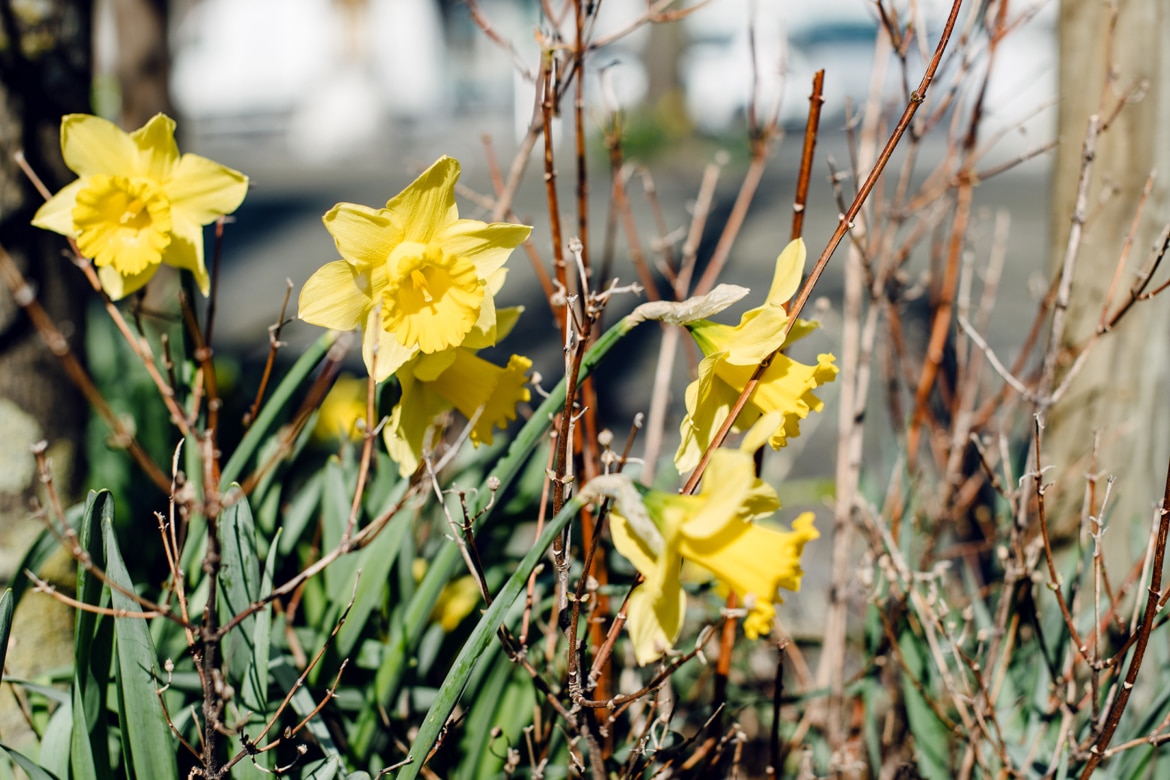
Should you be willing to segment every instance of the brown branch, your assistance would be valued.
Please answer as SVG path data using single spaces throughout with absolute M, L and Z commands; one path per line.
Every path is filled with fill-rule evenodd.
M 795 199 L 793 206 L 793 221 L 790 239 L 795 240 L 803 235 L 803 224 L 819 126 L 821 110 L 824 102 L 823 89 L 825 70 L 821 69 L 814 74 L 811 92 L 809 96 L 809 109 Z
M 243 423 L 246 429 L 253 422 L 258 414 L 271 374 L 278 350 L 286 344 L 280 341 L 281 332 L 284 326 L 292 320 L 285 317 L 293 286 L 291 279 L 286 279 L 286 288 L 277 320 L 273 325 L 268 326 L 268 331 L 270 348 L 256 396 L 248 412 L 244 415 Z
M 1164 492 L 1158 514 L 1158 525 L 1150 583 L 1143 618 L 1138 630 L 1133 656 L 1127 671 L 1125 679 L 1110 709 L 1099 737 L 1089 751 L 1089 757 L 1081 774 L 1081 780 L 1088 780 L 1104 755 L 1125 711 L 1139 672 L 1150 637 L 1161 595 L 1162 577 L 1168 535 L 1170 535 L 1170 463 L 1168 469 Z

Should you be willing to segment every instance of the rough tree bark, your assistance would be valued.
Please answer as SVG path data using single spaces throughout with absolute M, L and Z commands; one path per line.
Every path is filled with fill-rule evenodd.
M 62 164 L 59 143 L 60 119 L 63 113 L 88 111 L 91 76 L 91 3 L 86 0 L 45 0 L 37 4 L 0 0 L 0 241 L 79 355 L 84 347 L 85 299 L 81 276 L 62 255 L 60 237 L 32 227 L 29 222 L 42 200 L 15 163 L 13 154 L 20 149 L 50 188 L 58 188 L 73 178 Z M 30 446 L 41 439 L 47 440 L 56 484 L 66 497 L 75 497 L 82 469 L 83 437 L 87 414 L 85 403 L 5 285 L 0 285 L 0 583 L 10 582 L 22 554 L 42 526 L 29 513 L 39 483 Z M 69 660 L 72 611 L 46 596 L 31 593 L 18 608 L 8 662 L 9 670 L 24 676 Z M 0 702 L 0 733 L 7 741 L 20 740 L 21 720 L 9 721 L 12 711 Z M 69 580 L 67 559 L 52 578 Z M 11 696 L 6 685 L 2 695 Z
M 1069 231 L 1085 132 L 1090 114 L 1101 112 L 1103 121 L 1122 95 L 1137 87 L 1142 96 L 1125 107 L 1097 142 L 1095 166 L 1088 198 L 1088 218 L 1073 280 L 1065 346 L 1082 345 L 1098 328 L 1102 306 L 1148 175 L 1158 172 L 1113 304 L 1114 310 L 1128 295 L 1129 286 L 1170 214 L 1170 147 L 1164 134 L 1170 115 L 1170 6 L 1162 0 L 1120 0 L 1116 31 L 1110 39 L 1110 3 L 1064 0 L 1060 7 L 1059 146 L 1055 167 L 1051 221 L 1052 267 L 1058 269 Z M 1166 461 L 1170 451 L 1170 408 L 1165 401 L 1168 375 L 1167 335 L 1170 331 L 1170 301 L 1162 297 L 1137 305 L 1115 332 L 1098 346 L 1065 397 L 1051 410 L 1044 454 L 1060 471 L 1052 518 L 1063 538 L 1075 538 L 1079 525 L 1094 433 L 1100 431 L 1099 474 L 1118 476 L 1107 513 L 1114 527 L 1106 538 L 1106 559 L 1117 582 L 1145 547 L 1145 532 L 1162 489 Z M 1099 481 L 1098 502 L 1105 486 Z

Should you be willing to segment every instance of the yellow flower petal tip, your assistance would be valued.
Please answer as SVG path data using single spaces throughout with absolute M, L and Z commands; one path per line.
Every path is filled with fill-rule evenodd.
M 685 389 L 686 415 L 680 426 L 681 442 L 674 461 L 680 473 L 694 470 L 762 360 L 812 330 L 816 324 L 798 320 L 792 323 L 783 305 L 798 288 L 805 260 L 804 242 L 797 238 L 780 254 L 769 296 L 763 305 L 744 313 L 736 327 L 699 319 L 686 325 L 704 355 L 695 381 Z M 775 355 L 730 429 L 735 432 L 752 431 L 747 438 L 758 446 L 765 442 L 775 450 L 786 445 L 789 438 L 800 435 L 799 422 L 824 405 L 814 392 L 818 387 L 834 380 L 838 371 L 832 353 L 819 354 L 816 365 L 805 365 L 781 353 Z
M 805 544 L 818 537 L 811 512 L 796 518 L 790 531 L 783 531 L 754 522 L 780 507 L 774 490 L 756 477 L 752 455 L 736 450 L 718 449 L 713 454 L 699 494 L 689 496 L 648 491 L 635 507 L 620 493 L 611 516 L 614 547 L 636 567 L 645 579 L 631 595 L 628 610 L 628 627 L 637 662 L 644 665 L 661 657 L 677 640 L 683 626 L 680 599 L 685 599 L 678 574 L 684 560 L 706 569 L 736 595 L 748 613 L 744 621 L 745 634 L 751 639 L 770 632 L 780 589 L 799 591 L 803 572 L 799 563 Z M 642 520 L 648 516 L 650 527 Z
M 67 165 L 80 177 L 44 203 L 32 220 L 34 225 L 74 238 L 82 255 L 93 260 L 107 293 L 116 300 L 144 286 L 162 263 L 191 271 L 205 294 L 210 286 L 204 260 L 202 227 L 239 207 L 247 191 L 248 181 L 243 174 L 193 154 L 180 155 L 174 137 L 175 121 L 159 113 L 142 128 L 128 134 L 109 121 L 91 115 L 73 114 L 63 117 L 61 128 L 62 152 Z
M 365 365 L 381 382 L 418 353 L 432 354 L 459 347 L 476 333 L 495 334 L 494 292 L 499 288 L 502 266 L 512 251 L 526 240 L 531 230 L 528 226 L 460 219 L 453 191 L 461 170 L 457 160 L 443 156 L 381 210 L 348 203 L 337 204 L 323 219 L 343 259 L 322 266 L 306 283 L 299 298 L 299 317 L 309 323 L 336 329 L 363 327 Z

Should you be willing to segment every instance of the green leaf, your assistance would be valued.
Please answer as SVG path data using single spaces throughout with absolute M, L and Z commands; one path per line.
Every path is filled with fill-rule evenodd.
M 357 641 L 362 635 L 371 614 L 382 603 L 392 567 L 396 560 L 404 538 L 411 525 L 411 511 L 401 511 L 391 518 L 375 539 L 355 556 L 357 567 L 361 572 L 352 608 L 336 639 L 337 654 L 342 657 L 349 656 Z M 348 602 L 348 594 L 345 602 L 341 602 L 342 609 Z M 402 481 L 401 486 L 405 489 L 406 483 Z
M 244 706 L 260 716 L 259 721 L 267 714 L 267 696 L 272 615 L 272 606 L 268 605 L 256 614 L 252 634 L 252 653 L 242 683 L 241 699 Z M 233 777 L 245 780 L 252 778 L 260 779 L 271 777 L 276 753 L 268 751 L 238 763 L 233 770 Z M 272 591 L 277 551 L 277 542 L 282 531 L 278 528 L 269 552 L 260 586 L 260 599 L 267 597 Z M 245 748 L 238 734 L 234 734 L 230 739 L 231 750 L 234 754 Z M 245 727 L 244 732 L 248 733 L 249 729 Z
M 74 677 L 71 708 L 73 722 L 69 756 L 72 777 L 76 780 L 88 780 L 109 777 L 108 729 L 105 716 L 110 666 L 113 655 L 113 619 L 80 608 L 76 614 L 74 640 Z M 105 563 L 101 529 L 103 522 L 113 522 L 113 499 L 107 491 L 89 493 L 79 528 L 79 543 L 95 566 L 104 569 Z M 110 600 L 109 592 L 101 581 L 83 566 L 77 566 L 77 600 L 89 606 L 107 606 Z
M 344 771 L 344 767 L 339 757 L 328 757 L 317 761 L 312 762 L 305 767 L 303 777 L 307 780 L 332 780 L 337 777 Z
M 459 543 L 448 539 L 432 560 L 401 621 L 396 621 L 392 629 L 388 652 L 376 680 L 376 696 L 383 706 L 389 708 L 396 699 L 407 668 L 409 657 L 416 649 L 442 589 L 451 577 L 461 559 Z M 522 470 L 532 453 L 542 442 L 546 432 L 563 407 L 567 390 L 566 383 L 563 378 L 547 396 L 510 443 L 507 450 L 490 472 L 490 477 L 498 480 L 497 491 L 492 491 L 484 483 L 469 501 L 471 515 L 476 518 L 476 533 L 480 533 L 492 517 L 492 509 L 488 506 L 496 493 L 503 493 Z M 586 379 L 610 350 L 642 320 L 627 316 L 604 333 L 584 355 L 578 373 L 578 381 Z M 367 741 L 362 734 L 354 741 L 360 754 Z
M 910 679 L 902 676 L 902 688 L 910 730 L 913 736 L 920 774 L 929 780 L 944 780 L 954 776 L 949 768 L 948 753 L 951 743 L 951 734 L 944 723 L 939 719 Z M 929 682 L 925 675 L 927 662 L 919 644 L 921 640 L 911 632 L 906 632 L 900 638 L 899 645 L 908 669 L 922 682 L 923 688 L 929 691 Z
M 479 660 L 493 639 L 506 614 L 524 589 L 528 578 L 556 536 L 561 533 L 585 503 L 578 494 L 572 498 L 549 523 L 540 538 L 519 563 L 513 573 L 484 614 L 461 649 L 436 698 L 419 729 L 408 756 L 413 760 L 400 771 L 397 780 L 414 780 L 422 769 L 423 762 L 437 741 Z
M 39 762 L 44 769 L 60 777 L 69 777 L 70 752 L 73 722 L 71 703 L 67 702 L 55 710 L 42 736 L 39 754 Z
M 3 668 L 9 641 L 14 610 L 13 591 L 7 588 L 0 598 L 0 680 L 3 680 Z
M 253 631 L 253 655 L 250 661 L 243 690 L 243 699 L 246 706 L 258 713 L 266 713 L 272 616 L 272 608 L 269 604 L 257 614 Z M 277 554 L 277 546 L 282 530 L 277 528 L 276 536 L 270 548 L 261 582 L 259 598 L 267 598 L 272 592 Z
M 330 331 L 322 335 L 305 351 L 267 399 L 257 417 L 223 468 L 220 482 L 226 484 L 238 479 L 260 445 L 267 441 L 282 413 L 289 404 L 292 398 L 304 385 L 305 380 L 323 358 L 337 338 L 337 333 Z
M 247 500 L 240 494 L 238 485 L 233 485 L 227 495 L 238 500 L 221 513 L 218 526 L 221 549 L 221 564 L 218 574 L 221 600 L 219 606 L 221 623 L 226 623 L 260 598 L 261 579 L 254 522 Z M 256 617 L 253 613 L 228 633 L 224 646 L 225 661 L 233 681 L 241 689 L 245 674 L 255 654 L 254 633 Z
M 321 539 L 322 551 L 334 550 L 339 544 L 344 533 L 357 480 L 356 468 L 347 470 L 337 458 L 331 458 L 325 467 L 324 490 L 321 503 Z M 353 593 L 355 578 L 358 566 L 355 556 L 342 556 L 323 571 L 327 597 L 333 608 L 328 613 L 331 618 L 341 613 Z
M 318 704 L 303 685 L 298 686 L 298 673 L 283 655 L 270 665 L 270 670 L 279 685 L 287 691 L 295 690 L 290 702 L 293 709 L 301 718 L 309 717 Z M 305 727 L 326 757 L 336 759 L 335 767 L 341 767 L 340 752 L 331 734 L 318 713 L 309 720 Z M 305 774 L 306 777 L 318 775 Z
M 176 747 L 156 692 L 159 687 L 154 675 L 157 664 L 155 649 L 145 620 L 138 617 L 116 617 L 114 630 L 117 650 L 117 689 L 123 745 L 133 776 L 141 778 L 168 778 L 177 776 Z M 102 517 L 102 527 L 107 562 L 106 573 L 110 580 L 128 592 L 135 591 L 121 555 L 114 532 L 111 518 Z M 111 589 L 113 608 L 130 612 L 141 612 L 139 604 L 122 592 Z
M 0 743 L 0 755 L 6 756 L 10 761 L 18 766 L 28 775 L 29 780 L 60 780 L 57 776 L 39 766 L 34 762 L 22 754 L 5 746 Z
M 283 532 L 279 545 L 281 555 L 288 555 L 292 553 L 305 530 L 316 513 L 323 489 L 325 470 L 321 469 L 313 473 L 300 488 L 285 510 L 280 524 Z

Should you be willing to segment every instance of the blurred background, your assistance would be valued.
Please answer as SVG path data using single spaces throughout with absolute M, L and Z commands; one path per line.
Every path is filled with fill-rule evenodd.
M 296 291 L 313 270 L 336 255 L 318 217 L 340 200 L 380 206 L 440 154 L 461 159 L 468 196 L 461 204 L 462 215 L 486 218 L 490 189 L 485 143 L 505 173 L 532 119 L 539 31 L 551 32 L 537 0 L 244 0 L 134 0 L 161 13 L 166 36 L 164 72 L 167 108 L 179 118 L 182 147 L 240 169 L 251 177 L 254 187 L 227 234 L 217 328 L 218 348 L 253 357 L 267 352 L 265 329 L 276 317 L 287 277 Z M 879 21 L 874 4 L 861 0 L 784 1 L 718 0 L 704 4 L 674 3 L 668 10 L 703 5 L 678 23 L 639 25 L 649 6 L 640 0 L 610 0 L 600 5 L 593 37 L 602 42 L 585 63 L 594 241 L 604 232 L 611 176 L 602 130 L 620 111 L 625 156 L 653 181 L 667 221 L 668 239 L 680 244 L 705 164 L 721 159 L 724 170 L 699 256 L 704 263 L 731 207 L 748 160 L 747 108 L 754 98 L 760 122 L 775 114 L 788 135 L 775 150 L 729 264 L 727 280 L 756 287 L 766 282 L 773 260 L 785 241 L 812 75 L 825 68 L 825 101 L 805 234 L 814 253 L 833 230 L 839 209 L 829 185 L 829 159 L 848 173 L 847 117 L 857 115 L 869 90 Z M 1004 40 L 988 91 L 984 136 L 1003 131 L 996 154 L 1006 160 L 1042 143 L 1054 134 L 1051 104 L 1055 89 L 1054 4 L 1048 3 Z M 125 116 L 129 96 L 124 62 L 142 16 L 127 15 L 126 0 L 100 0 L 95 17 L 98 110 L 111 117 Z M 1019 220 L 1037 220 L 1018 230 L 1012 253 L 1037 260 L 1044 237 L 1046 162 L 1039 158 L 989 186 Z M 909 88 L 891 61 L 881 109 L 899 113 L 933 45 L 950 3 L 929 0 L 907 6 L 925 35 L 908 51 Z M 504 299 L 530 306 L 530 343 L 509 348 L 548 351 L 536 364 L 546 375 L 557 371 L 554 342 L 538 324 L 553 325 L 528 262 L 518 251 Z M 548 263 L 547 215 L 538 165 L 530 165 L 516 198 L 516 214 L 537 227 L 533 238 Z M 556 129 L 564 216 L 571 218 L 573 133 L 569 123 Z M 649 244 L 660 238 L 635 180 L 632 206 Z M 946 151 L 949 135 L 937 131 L 926 142 L 925 170 Z M 969 57 L 948 59 L 943 74 L 986 65 Z M 315 329 L 294 324 L 286 333 L 295 345 L 313 337 Z M 620 240 L 615 267 L 619 277 L 633 277 Z M 831 272 L 822 289 L 831 301 L 839 284 Z M 1017 272 L 1038 267 L 1024 261 L 1011 263 Z M 569 20 L 559 33 L 572 37 Z

